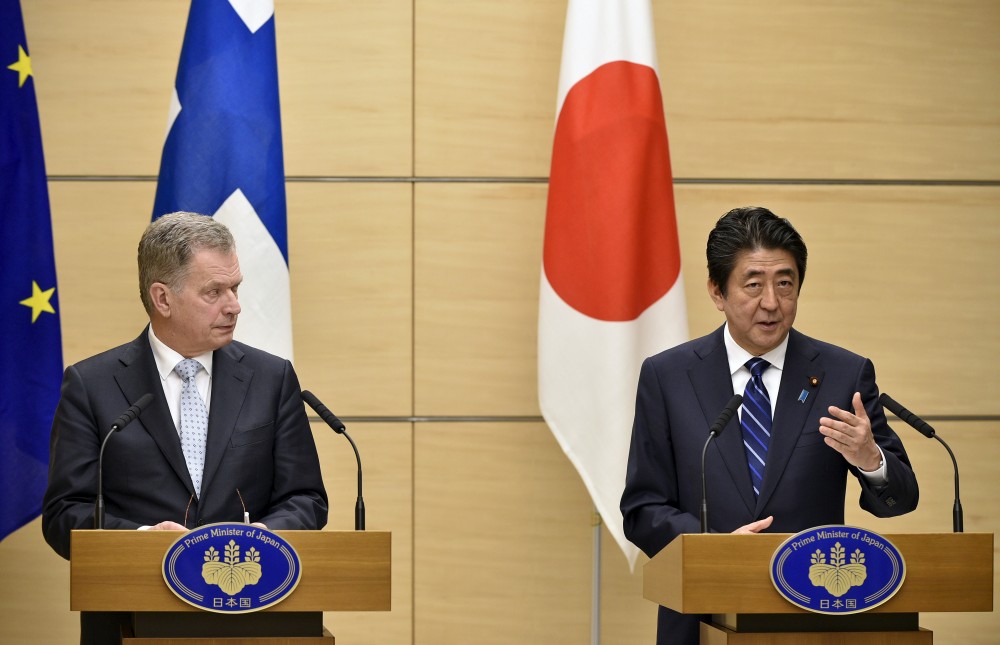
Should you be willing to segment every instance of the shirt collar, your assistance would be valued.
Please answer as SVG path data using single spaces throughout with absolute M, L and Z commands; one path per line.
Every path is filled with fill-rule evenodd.
M 148 337 L 159 375 L 164 382 L 176 366 L 184 357 L 157 338 L 150 324 L 148 331 Z M 211 378 L 213 363 L 213 352 L 208 352 L 192 357 L 203 366 L 207 373 Z
M 741 368 L 745 368 L 745 363 L 755 356 L 737 344 L 731 335 L 727 321 L 724 330 L 724 339 L 731 375 L 736 373 Z M 773 349 L 760 356 L 774 367 L 782 371 L 790 335 L 786 334 L 785 338 Z

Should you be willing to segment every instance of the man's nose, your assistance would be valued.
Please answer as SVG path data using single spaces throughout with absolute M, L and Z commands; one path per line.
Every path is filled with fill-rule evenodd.
M 226 298 L 226 301 L 223 308 L 224 313 L 231 315 L 237 315 L 242 311 L 239 303 L 238 296 L 235 291 L 229 291 Z
M 764 289 L 760 302 L 760 306 L 765 309 L 770 310 L 776 309 L 778 301 L 773 285 L 767 285 Z

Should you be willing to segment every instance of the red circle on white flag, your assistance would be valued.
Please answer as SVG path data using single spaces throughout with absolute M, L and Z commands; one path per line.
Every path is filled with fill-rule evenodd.
M 569 89 L 557 121 L 550 177 L 543 257 L 544 273 L 553 288 L 566 303 L 587 316 L 606 321 L 631 321 L 670 290 L 680 274 L 680 258 L 667 136 L 658 80 L 652 67 L 618 60 L 600 67 Z

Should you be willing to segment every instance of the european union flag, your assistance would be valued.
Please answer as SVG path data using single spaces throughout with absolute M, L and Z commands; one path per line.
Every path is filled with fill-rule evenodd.
M 180 58 L 153 212 L 153 219 L 174 211 L 190 211 L 212 216 L 229 226 L 236 240 L 244 280 L 240 288 L 241 312 L 235 338 L 291 360 L 292 344 L 284 174 L 277 71 L 273 0 L 246 0 L 226 2 L 215 0 L 192 0 Z
M 0 500 L 0 540 L 39 515 L 47 479 L 50 428 L 59 396 L 63 366 L 51 219 L 32 67 L 18 0 L 0 0 Z

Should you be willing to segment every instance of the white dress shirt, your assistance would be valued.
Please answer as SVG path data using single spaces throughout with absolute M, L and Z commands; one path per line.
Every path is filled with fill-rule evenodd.
M 724 330 L 724 339 L 733 386 L 734 393 L 743 393 L 751 377 L 750 371 L 744 364 L 755 356 L 736 343 L 732 337 L 727 323 Z M 761 376 L 770 399 L 772 419 L 775 418 L 776 403 L 778 396 L 789 337 L 787 334 L 780 344 L 760 357 L 769 362 L 771 366 L 763 372 Z M 881 464 L 877 470 L 869 472 L 859 468 L 859 472 L 873 485 L 883 485 L 888 482 L 884 454 L 880 446 L 876 445 L 880 453 Z M 740 411 L 741 417 L 743 410 L 742 405 Z

